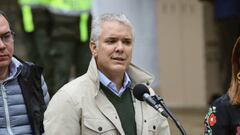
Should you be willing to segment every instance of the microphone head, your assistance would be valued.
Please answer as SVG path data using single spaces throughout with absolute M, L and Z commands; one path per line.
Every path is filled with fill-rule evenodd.
M 145 85 L 141 84 L 139 84 L 135 85 L 135 87 L 133 89 L 133 94 L 135 97 L 136 98 L 141 101 L 144 101 L 143 96 L 145 93 L 150 94 L 149 90 L 148 89 Z

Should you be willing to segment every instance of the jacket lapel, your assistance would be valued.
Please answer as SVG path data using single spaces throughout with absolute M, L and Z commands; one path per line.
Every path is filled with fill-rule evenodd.
M 102 92 L 98 92 L 98 94 L 96 95 L 95 99 L 97 106 L 102 113 L 109 119 L 119 132 L 121 135 L 125 135 L 124 131 L 123 130 L 121 125 L 120 118 L 119 118 L 116 110 L 109 100 L 107 98 Z
M 148 126 L 146 118 L 144 114 L 146 114 L 145 110 L 141 108 L 144 108 L 145 104 L 142 104 L 144 103 L 138 100 L 134 99 L 134 100 L 133 104 L 134 102 L 135 115 L 136 125 L 137 131 L 137 135 L 147 135 L 148 133 Z

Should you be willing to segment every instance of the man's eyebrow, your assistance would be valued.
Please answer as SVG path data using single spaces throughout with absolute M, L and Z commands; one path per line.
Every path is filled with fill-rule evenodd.
M 132 40 L 133 39 L 129 37 L 126 37 L 122 39 L 128 40 Z
M 0 34 L 0 36 L 5 35 L 11 33 L 11 31 L 7 31 L 7 32 Z
M 119 37 L 113 36 L 108 36 L 105 38 L 117 38 Z

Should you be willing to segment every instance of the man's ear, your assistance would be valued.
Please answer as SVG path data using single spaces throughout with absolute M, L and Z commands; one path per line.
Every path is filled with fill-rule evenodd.
M 94 57 L 97 55 L 97 47 L 96 42 L 92 41 L 90 41 L 90 45 L 89 45 L 91 52 Z

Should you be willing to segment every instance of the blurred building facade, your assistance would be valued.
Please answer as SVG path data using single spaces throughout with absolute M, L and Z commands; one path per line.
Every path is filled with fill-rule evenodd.
M 203 6 L 199 1 L 195 0 L 157 0 L 158 10 L 158 20 L 159 44 L 160 48 L 159 52 L 160 56 L 160 69 L 161 81 L 160 92 L 166 101 L 169 106 L 179 108 L 203 108 L 207 105 L 206 90 L 206 60 L 205 56 L 206 52 L 204 40 L 204 29 Z

